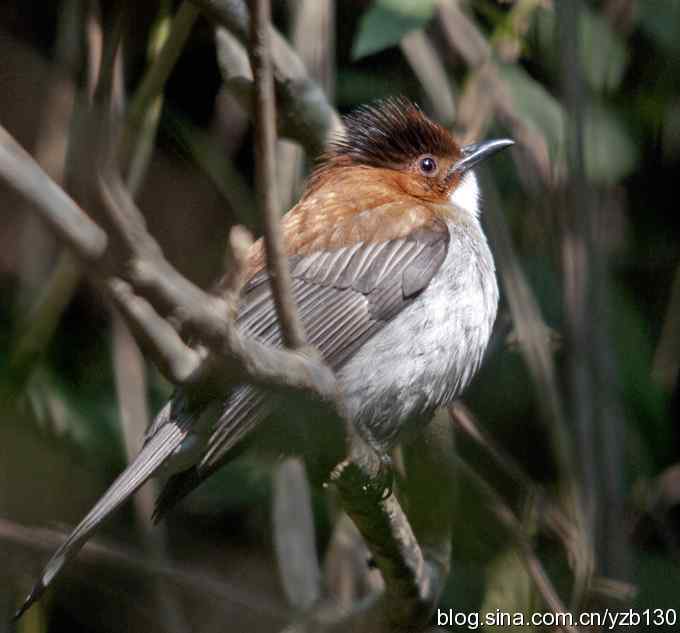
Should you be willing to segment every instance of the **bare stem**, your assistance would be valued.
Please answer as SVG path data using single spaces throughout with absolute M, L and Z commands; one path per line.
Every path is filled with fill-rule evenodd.
M 276 174 L 274 161 L 276 136 L 274 95 L 270 46 L 270 27 L 271 17 L 269 0 L 252 0 L 253 16 L 251 24 L 251 53 L 255 77 L 256 147 L 256 174 L 257 190 L 260 212 L 263 219 L 267 260 L 276 308 L 286 345 L 294 349 L 303 347 L 305 343 L 304 329 L 298 315 L 292 292 L 292 284 L 280 228 Z

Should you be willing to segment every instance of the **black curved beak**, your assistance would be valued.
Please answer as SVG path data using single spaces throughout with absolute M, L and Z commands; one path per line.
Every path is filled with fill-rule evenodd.
M 510 139 L 497 139 L 479 143 L 466 145 L 461 148 L 462 156 L 451 168 L 451 173 L 457 172 L 462 173 L 467 171 L 483 160 L 488 158 L 500 151 L 513 145 L 514 141 Z

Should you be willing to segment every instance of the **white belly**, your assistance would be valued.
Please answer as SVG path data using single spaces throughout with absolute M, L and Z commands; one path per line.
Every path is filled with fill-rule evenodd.
M 383 450 L 393 447 L 404 428 L 428 421 L 437 407 L 451 402 L 467 386 L 479 367 L 491 333 L 497 310 L 498 290 L 492 257 L 481 229 L 476 221 L 463 229 L 458 225 L 450 225 L 451 240 L 444 263 L 421 295 L 363 346 L 338 374 L 347 412 L 368 441 Z

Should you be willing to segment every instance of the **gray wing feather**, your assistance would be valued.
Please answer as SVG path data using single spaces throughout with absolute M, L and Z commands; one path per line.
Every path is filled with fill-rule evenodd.
M 360 243 L 352 247 L 347 247 L 343 248 L 338 251 L 338 256 L 335 260 L 334 264 L 329 269 L 323 280 L 324 285 L 331 285 L 339 289 L 343 289 L 339 283 L 340 278 L 347 266 L 351 258 L 364 246 Z
M 422 231 L 407 238 L 368 245 L 359 244 L 334 251 L 292 258 L 293 291 L 310 344 L 317 347 L 331 367 L 337 370 L 350 358 L 366 339 L 380 329 L 425 288 L 444 260 L 448 243 L 448 233 L 441 231 Z M 191 427 L 192 419 L 184 415 L 184 399 L 179 392 L 161 412 L 148 430 L 144 447 L 129 467 L 120 475 L 47 563 L 39 580 L 17 613 L 17 618 L 37 600 L 57 573 L 80 549 L 97 526 L 154 474 L 182 443 Z M 201 462 L 188 470 L 172 476 L 158 499 L 156 518 L 198 485 L 224 462 L 228 453 L 267 413 L 264 395 L 253 387 L 244 385 L 234 390 L 225 401 L 222 415 L 216 423 Z M 238 323 L 244 332 L 272 345 L 282 345 L 282 339 L 267 273 L 263 271 L 255 275 L 246 286 Z
M 412 260 L 408 266 L 404 268 L 403 275 L 403 284 L 402 288 L 405 299 L 410 297 L 423 290 L 429 283 L 441 264 L 446 253 L 447 248 L 447 244 L 440 241 L 428 244 L 423 247 Z
M 421 232 L 406 238 L 374 244 L 348 247 L 332 252 L 296 257 L 291 266 L 293 280 L 292 289 L 309 343 L 318 348 L 331 367 L 337 371 L 356 351 L 366 339 L 374 334 L 414 299 L 415 295 L 424 288 L 443 262 L 448 244 L 448 233 L 443 231 Z M 241 386 L 225 403 L 224 411 L 217 422 L 202 461 L 192 469 L 171 477 L 158 500 L 156 511 L 157 518 L 222 465 L 231 449 L 267 415 L 266 400 L 263 394 L 252 386 Z M 282 338 L 267 276 L 258 274 L 246 287 L 238 322 L 244 332 L 272 345 L 282 345 Z

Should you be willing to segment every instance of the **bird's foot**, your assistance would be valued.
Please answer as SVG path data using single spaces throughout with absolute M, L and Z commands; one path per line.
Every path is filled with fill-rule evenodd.
M 382 490 L 381 497 L 381 501 L 384 501 L 390 497 L 393 491 L 394 483 L 394 478 L 393 463 L 390 455 L 386 452 L 379 452 L 378 455 L 381 463 L 376 478 L 376 486 Z

